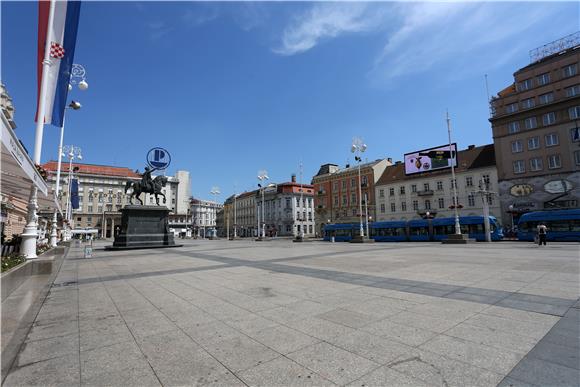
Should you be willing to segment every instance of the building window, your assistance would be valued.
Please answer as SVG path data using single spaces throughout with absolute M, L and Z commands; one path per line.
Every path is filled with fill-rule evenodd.
M 357 202 L 357 200 L 356 193 L 351 193 L 351 205 L 355 205 Z
M 334 181 L 333 184 L 333 189 L 334 191 L 338 191 L 339 188 L 338 181 Z
M 417 211 L 419 208 L 418 202 L 419 201 L 415 200 L 412 202 L 413 206 L 413 210 Z
M 534 150 L 539 148 L 540 147 L 540 143 L 539 136 L 535 136 L 528 139 L 528 150 Z
M 351 178 L 351 187 L 356 187 L 356 180 L 355 178 Z
M 439 198 L 438 201 L 438 205 L 439 209 L 443 209 L 445 207 L 444 198 Z
M 473 178 L 471 176 L 467 176 L 469 177 L 466 177 L 466 186 L 469 187 L 473 186 Z
M 441 181 L 437 181 L 436 186 L 437 184 L 437 190 L 439 191 L 443 190 L 443 182 Z
M 391 203 L 391 212 L 396 212 L 396 207 L 395 203 Z
M 400 195 L 405 195 L 405 186 L 400 186 Z
M 523 91 L 531 89 L 533 87 L 533 83 L 531 78 L 529 78 L 518 83 L 518 91 Z
M 578 150 L 574 152 L 574 157 L 575 163 L 577 166 L 580 165 L 580 150 Z
M 414 193 L 418 192 L 417 191 L 417 187 L 414 183 L 412 186 L 411 184 L 411 191 Z
M 537 120 L 535 116 L 533 117 L 529 117 L 524 120 L 526 130 L 527 129 L 533 129 L 537 127 Z
M 511 104 L 506 106 L 506 113 L 513 113 L 518 111 L 518 105 L 517 103 L 513 103 Z
M 395 195 L 394 191 L 395 192 L 394 188 L 389 188 L 389 196 L 393 196 Z
M 529 98 L 521 101 L 521 105 L 523 109 L 529 109 L 535 107 L 534 98 Z
M 347 183 L 346 179 L 344 180 L 342 180 L 342 188 L 343 190 L 347 188 Z
M 576 119 L 580 118 L 580 106 L 575 106 L 568 109 L 569 118 L 572 120 L 572 119 Z
M 547 104 L 553 102 L 554 98 L 554 96 L 552 92 L 544 94 L 543 94 L 539 96 L 539 103 L 542 104 Z
M 407 211 L 407 206 L 406 202 L 402 202 L 401 205 L 401 210 L 403 211 Z
M 561 168 L 561 160 L 560 155 L 549 155 L 548 158 L 548 165 L 549 169 L 556 169 Z
M 424 191 L 428 191 L 430 190 L 430 186 L 429 183 L 424 183 Z
M 456 179 L 451 179 L 450 182 L 450 187 L 451 189 L 456 188 Z
M 430 200 L 425 200 L 425 208 L 426 210 L 430 210 L 431 209 L 431 205 Z
M 572 142 L 576 142 L 580 141 L 580 128 L 578 127 L 576 127 L 571 129 L 571 138 Z
M 520 129 L 518 121 L 515 121 L 508 123 L 508 133 L 512 134 L 515 133 L 519 132 Z
M 362 186 L 366 186 L 367 184 L 367 176 L 365 175 L 364 174 L 361 178 L 361 182 Z
M 573 97 L 579 95 L 580 95 L 580 85 L 575 85 L 566 89 L 566 96 L 569 97 Z
M 471 192 L 468 196 L 468 205 L 471 207 L 475 206 L 475 198 L 473 194 Z
M 490 176 L 488 174 L 484 174 L 483 176 L 482 174 L 482 179 L 487 186 L 488 187 L 490 187 Z
M 537 77 L 537 82 L 539 86 L 545 85 L 549 83 L 550 83 L 550 75 L 549 73 L 545 73 L 540 75 Z
M 546 147 L 555 146 L 559 144 L 559 139 L 557 133 L 551 133 L 545 136 L 545 145 Z
M 573 76 L 577 74 L 577 66 L 576 64 L 572 64 L 567 66 L 562 69 L 562 75 L 565 79 L 566 78 Z
M 546 126 L 554 124 L 556 120 L 554 111 L 543 115 L 543 125 Z
M 512 153 L 519 153 L 523 151 L 523 146 L 521 140 L 518 140 L 511 142 L 511 149 Z
M 342 204 L 343 206 L 347 206 L 347 197 L 345 193 L 342 197 Z
M 530 159 L 530 170 L 533 171 L 539 171 L 543 169 L 542 160 L 541 158 L 534 158 Z
M 339 205 L 339 199 L 337 195 L 335 195 L 334 198 L 334 205 L 337 206 Z
M 513 169 L 515 174 L 518 174 L 525 173 L 525 164 L 523 160 L 518 160 L 513 162 Z
M 357 215 L 357 210 L 353 208 L 352 211 L 352 215 L 353 217 Z
M 380 198 L 384 198 L 384 189 L 380 189 L 379 192 L 379 196 Z

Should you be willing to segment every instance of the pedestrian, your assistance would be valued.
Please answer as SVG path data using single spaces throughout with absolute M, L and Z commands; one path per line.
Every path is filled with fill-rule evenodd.
M 542 223 L 541 223 L 537 226 L 538 242 L 539 246 L 543 245 L 542 244 L 546 245 L 547 229 L 546 225 L 545 225 Z

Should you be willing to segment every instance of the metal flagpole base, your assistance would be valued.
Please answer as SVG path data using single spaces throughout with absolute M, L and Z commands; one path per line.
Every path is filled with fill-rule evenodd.
M 37 258 L 36 250 L 38 233 L 37 214 L 36 212 L 37 208 L 37 187 L 32 187 L 28 206 L 27 223 L 22 234 L 22 239 L 20 252 L 28 259 L 32 259 Z
M 57 216 L 56 211 L 53 216 L 53 220 L 52 225 L 50 243 L 51 247 L 57 247 L 58 240 L 57 239 L 58 234 L 57 233 Z

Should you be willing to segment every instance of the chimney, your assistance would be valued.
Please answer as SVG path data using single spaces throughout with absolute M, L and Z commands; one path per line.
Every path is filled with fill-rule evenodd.
M 471 150 L 475 148 L 475 145 L 469 145 L 468 148 L 468 150 Z
M 393 159 L 392 161 L 392 158 L 387 158 L 387 161 L 390 163 L 392 163 Z
M 296 174 L 292 174 L 291 177 L 291 181 L 292 183 L 296 183 Z

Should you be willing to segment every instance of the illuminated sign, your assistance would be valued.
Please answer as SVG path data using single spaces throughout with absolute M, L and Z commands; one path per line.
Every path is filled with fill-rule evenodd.
M 436 147 L 410 153 L 404 155 L 405 165 L 405 174 L 407 175 L 444 169 L 449 168 L 453 166 L 457 166 L 457 159 L 456 154 L 458 145 L 454 144 Z

